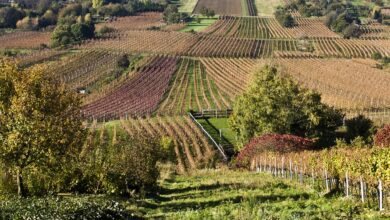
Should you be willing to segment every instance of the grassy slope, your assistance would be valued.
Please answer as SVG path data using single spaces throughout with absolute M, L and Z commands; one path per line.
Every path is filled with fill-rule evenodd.
M 212 125 L 218 129 L 221 129 L 223 137 L 227 139 L 231 144 L 235 145 L 236 143 L 236 136 L 234 132 L 230 128 L 228 122 L 228 118 L 210 118 L 209 121 Z
M 248 7 L 247 0 L 241 0 L 242 15 L 243 16 L 249 16 L 249 11 Z
M 179 31 L 181 32 L 187 32 L 193 30 L 197 32 L 204 30 L 206 28 L 211 25 L 219 19 L 216 17 L 214 18 L 202 18 L 200 23 L 197 23 L 195 20 L 188 23 L 186 27 L 183 29 Z
M 273 14 L 277 6 L 285 4 L 283 0 L 255 0 L 255 4 L 259 16 L 273 16 Z
M 183 12 L 191 14 L 193 11 L 196 5 L 198 0 L 180 0 L 179 7 L 179 12 Z
M 162 192 L 157 198 L 144 200 L 142 206 L 131 206 L 135 212 L 142 212 L 146 217 L 157 218 L 180 219 L 294 219 L 336 219 L 357 218 L 360 216 L 378 218 L 374 212 L 370 213 L 363 209 L 359 204 L 352 201 L 341 198 L 325 198 L 309 188 L 305 188 L 284 180 L 274 178 L 267 174 L 259 174 L 242 171 L 213 170 L 199 172 L 191 176 L 176 176 L 173 180 L 162 183 Z

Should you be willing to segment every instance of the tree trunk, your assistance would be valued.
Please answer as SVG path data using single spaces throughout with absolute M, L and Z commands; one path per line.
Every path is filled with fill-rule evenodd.
M 18 196 L 20 197 L 24 197 L 26 196 L 23 183 L 23 179 L 21 169 L 17 169 L 17 182 Z

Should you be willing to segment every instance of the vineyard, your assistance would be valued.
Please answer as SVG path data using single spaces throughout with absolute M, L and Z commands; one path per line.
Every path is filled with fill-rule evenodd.
M 284 69 L 284 71 L 292 76 L 300 83 L 309 88 L 319 91 L 322 95 L 324 102 L 336 107 L 347 109 L 380 109 L 385 107 L 389 107 L 390 94 L 388 89 L 390 85 L 390 75 L 385 71 L 378 69 L 359 60 L 333 59 L 280 59 L 277 61 Z
M 41 47 L 45 44 L 47 46 L 50 42 L 50 37 L 51 33 L 49 32 L 27 31 L 23 31 L 25 32 L 15 32 L 3 35 L 0 35 L 0 48 L 2 49 L 21 48 L 32 49 L 36 49 Z
M 190 110 L 199 111 L 206 109 L 226 109 L 231 108 L 231 102 L 230 97 L 227 97 L 221 93 L 215 85 L 215 81 L 211 79 L 204 66 L 199 60 L 183 58 L 181 61 L 172 83 L 170 91 L 168 93 L 167 98 L 163 101 L 158 110 L 158 114 L 184 114 Z
M 0 1 L 0 219 L 215 219 L 390 219 L 390 39 L 389 0 L 320 1 L 316 0 L 182 0 L 76 1 L 42 1 L 26 0 L 16 3 Z
M 168 31 L 158 31 L 144 30 L 142 31 L 129 31 L 117 33 L 113 33 L 109 34 L 106 39 L 102 39 L 94 40 L 85 43 L 84 45 L 80 46 L 80 49 L 100 49 L 124 52 L 125 53 L 143 52 L 165 54 L 180 55 L 184 55 L 190 48 L 198 40 L 196 36 L 188 33 L 183 33 Z
M 120 117 L 130 117 L 150 115 L 157 107 L 167 89 L 172 76 L 176 69 L 177 58 L 171 57 L 156 57 L 144 68 L 142 68 L 134 73 L 129 77 L 119 86 L 110 91 L 102 97 L 90 103 L 86 104 L 83 108 L 84 117 L 107 120 L 112 119 L 117 119 Z
M 120 120 L 121 128 L 127 132 L 130 136 L 137 132 L 145 133 L 153 137 L 160 137 L 158 138 L 171 137 L 174 145 L 174 153 L 176 157 L 177 165 L 177 169 L 179 173 L 184 173 L 199 168 L 211 167 L 214 157 L 214 150 L 202 132 L 189 117 L 179 116 L 172 117 L 157 117 L 142 119 Z
M 145 30 L 149 28 L 163 26 L 164 24 L 162 21 L 162 14 L 160 13 L 154 12 L 151 12 L 147 13 L 142 13 L 138 15 L 134 16 L 124 17 L 120 17 L 114 20 L 107 23 L 101 23 L 97 25 L 96 26 L 97 31 L 98 30 L 105 26 L 113 29 L 118 32 L 124 32 L 130 30 Z
M 100 51 L 90 50 L 92 51 L 79 52 L 70 57 L 61 61 L 54 63 L 51 67 L 56 69 L 55 73 L 57 77 L 61 79 L 69 88 L 73 90 L 88 89 L 98 82 L 101 81 L 114 74 L 114 70 L 116 69 L 116 62 L 120 55 L 121 54 L 116 53 L 116 54 L 105 51 Z
M 340 36 L 333 32 L 325 26 L 321 19 L 305 18 L 297 18 L 296 21 L 297 25 L 292 28 L 283 28 L 275 18 L 257 17 L 243 17 L 221 16 L 218 22 L 212 25 L 206 30 L 204 32 L 212 35 L 221 36 L 230 36 L 242 38 L 267 39 L 274 39 L 287 38 L 287 39 L 308 37 L 306 38 L 340 38 Z
M 315 188 L 325 192 L 329 192 L 340 186 L 344 195 L 348 198 L 354 198 L 362 202 L 373 206 L 382 211 L 390 207 L 389 187 L 388 170 L 384 167 L 385 163 L 384 159 L 389 156 L 385 149 L 333 149 L 331 150 L 325 150 L 318 152 L 312 151 L 282 154 L 266 153 L 259 154 L 251 160 L 251 169 L 260 172 L 268 172 L 276 176 L 283 178 L 293 179 L 303 184 L 308 184 Z
M 214 10 L 217 15 L 229 15 L 240 16 L 242 13 L 241 4 L 241 0 L 217 0 L 219 1 L 211 0 L 198 0 L 194 10 L 194 14 L 200 14 L 200 10 L 205 7 L 209 9 Z

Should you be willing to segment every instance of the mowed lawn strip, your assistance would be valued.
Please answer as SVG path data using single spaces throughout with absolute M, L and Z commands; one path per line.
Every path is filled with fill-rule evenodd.
M 180 32 L 188 32 L 192 30 L 198 32 L 202 31 L 203 30 L 209 26 L 211 25 L 218 20 L 218 17 L 213 17 L 215 18 L 201 18 L 199 23 L 195 20 L 188 23 L 186 27 L 180 30 Z
M 284 1 L 282 0 L 255 0 L 255 4 L 259 16 L 273 16 L 275 9 L 280 5 L 284 5 Z

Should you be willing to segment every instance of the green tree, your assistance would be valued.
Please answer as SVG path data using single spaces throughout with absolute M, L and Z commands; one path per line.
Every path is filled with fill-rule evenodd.
M 0 8 L 0 28 L 15 28 L 16 26 L 17 21 L 21 19 L 25 16 L 24 12 L 16 9 L 17 8 L 11 7 L 3 7 L 5 8 Z
M 26 196 L 26 189 L 24 185 L 23 177 L 29 175 L 25 171 L 30 168 L 50 172 L 61 170 L 56 168 L 72 163 L 77 157 L 81 148 L 80 143 L 83 143 L 85 135 L 80 112 L 81 101 L 79 97 L 65 89 L 65 87 L 45 72 L 43 67 L 37 67 L 23 70 L 18 68 L 16 64 L 1 60 L 0 63 L 0 130 L 0 163 L 13 170 L 17 180 L 18 195 L 22 196 Z
M 237 134 L 241 146 L 253 137 L 268 133 L 291 134 L 313 138 L 322 141 L 333 140 L 334 130 L 341 125 L 343 116 L 339 111 L 321 103 L 321 98 L 319 94 L 315 92 L 301 88 L 287 76 L 283 76 L 275 67 L 265 66 L 263 69 L 255 73 L 252 84 L 242 95 L 238 96 L 234 104 L 233 114 L 230 119 L 230 124 L 232 128 Z
M 64 46 L 69 44 L 73 43 L 73 35 L 71 31 L 71 26 L 69 25 L 57 25 L 53 32 L 51 36 L 51 46 L 54 47 Z
M 92 0 L 92 7 L 96 9 L 101 8 L 99 7 L 103 6 L 103 0 Z

